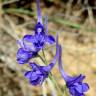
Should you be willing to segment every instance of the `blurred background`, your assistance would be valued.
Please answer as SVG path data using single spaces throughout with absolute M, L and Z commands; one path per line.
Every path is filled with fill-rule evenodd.
M 96 94 L 96 0 L 40 0 L 40 4 L 42 12 L 43 18 L 47 12 L 48 14 L 48 23 L 49 33 L 54 35 L 55 36 L 57 31 L 58 33 L 59 31 L 59 41 L 62 46 L 63 50 L 63 55 L 62 57 L 63 61 L 63 65 L 66 72 L 71 75 L 77 75 L 81 73 L 87 76 L 84 82 L 85 82 L 89 83 L 90 89 L 86 94 L 86 96 L 95 96 Z M 34 0 L 0 0 L 0 96 L 61 96 L 58 91 L 52 84 L 52 83 L 48 78 L 47 81 L 41 86 L 43 87 L 37 86 L 35 87 L 30 85 L 28 81 L 24 78 L 23 74 L 24 70 L 31 69 L 26 65 L 22 66 L 18 64 L 17 65 L 16 57 L 16 53 L 18 49 L 18 44 L 17 46 L 16 40 L 17 40 L 21 38 L 26 34 L 30 34 L 34 32 L 33 30 L 36 23 L 37 18 L 36 11 L 36 1 Z M 60 74 L 58 70 L 58 66 L 57 65 L 53 68 L 52 73 L 57 83 L 62 92 L 63 92 L 64 87 L 65 83 Z M 47 47 L 45 52 L 48 63 L 51 60 L 55 53 L 55 48 L 53 45 L 51 48 Z M 38 59 L 34 59 L 38 64 L 42 64 L 42 62 L 37 58 Z

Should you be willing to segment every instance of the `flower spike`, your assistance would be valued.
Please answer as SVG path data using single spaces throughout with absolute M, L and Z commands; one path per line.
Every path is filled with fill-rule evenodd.
M 58 53 L 59 49 L 58 51 L 59 47 L 58 42 L 58 37 L 57 35 L 56 42 L 56 53 L 53 59 L 49 65 L 45 66 L 40 66 L 33 62 L 31 62 L 29 63 L 32 68 L 32 70 L 31 71 L 27 71 L 25 72 L 25 76 L 29 81 L 32 85 L 36 86 L 37 85 L 41 85 L 43 82 L 48 76 L 51 70 L 54 66 L 55 65 L 58 58 Z
M 58 60 L 59 66 L 59 70 L 66 83 L 67 88 L 69 89 L 69 94 L 70 92 L 71 96 L 85 96 L 84 93 L 84 92 L 88 91 L 89 87 L 87 83 L 83 83 L 83 81 L 85 77 L 85 76 L 81 74 L 77 76 L 72 77 L 67 75 L 64 71 L 63 69 L 61 57 L 62 53 L 62 49 L 60 46 L 59 52 L 59 56 Z

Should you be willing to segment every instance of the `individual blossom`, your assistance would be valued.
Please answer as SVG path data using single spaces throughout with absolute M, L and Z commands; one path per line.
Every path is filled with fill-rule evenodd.
M 29 63 L 32 68 L 32 70 L 31 71 L 27 71 L 25 72 L 25 76 L 29 81 L 32 85 L 36 86 L 37 85 L 41 85 L 43 82 L 48 76 L 50 72 L 56 63 L 56 62 L 58 58 L 58 53 L 59 49 L 58 40 L 56 40 L 56 53 L 53 59 L 50 64 L 46 66 L 42 66 L 38 65 L 35 63 L 34 62 L 30 63 Z M 57 39 L 58 39 L 58 38 L 57 37 Z
M 45 43 L 54 44 L 55 42 L 55 40 L 53 36 L 52 35 L 48 35 L 48 24 L 47 26 L 48 22 L 48 19 L 46 15 L 44 25 L 42 22 L 42 17 L 40 7 L 40 0 L 36 0 L 37 6 L 37 24 L 36 24 L 34 29 L 35 33 L 34 35 L 25 35 L 22 41 L 24 45 L 27 49 L 28 50 L 32 51 L 30 50 L 35 49 L 33 50 L 38 51 L 44 48 L 45 44 Z
M 88 92 L 89 87 L 87 83 L 83 83 L 83 81 L 85 77 L 84 75 L 80 74 L 79 76 L 75 76 L 73 77 L 69 76 L 65 73 L 63 69 L 61 57 L 62 53 L 62 49 L 60 46 L 59 53 L 59 58 L 58 62 L 59 64 L 59 68 L 60 72 L 66 83 L 67 88 L 69 89 L 69 94 L 70 92 L 71 96 L 86 96 L 84 94 L 87 90 Z
M 31 52 L 24 50 L 26 49 L 20 48 L 19 49 L 17 52 L 17 61 L 19 64 L 23 64 L 28 62 L 29 60 L 30 59 L 38 54 L 35 52 Z

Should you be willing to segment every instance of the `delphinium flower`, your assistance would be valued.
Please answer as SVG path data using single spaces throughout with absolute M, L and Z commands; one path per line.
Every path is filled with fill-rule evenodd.
M 69 76 L 65 73 L 63 69 L 61 57 L 62 53 L 62 49 L 60 46 L 59 51 L 59 58 L 58 62 L 59 64 L 59 68 L 60 72 L 66 83 L 66 85 L 69 90 L 70 95 L 73 96 L 85 96 L 84 93 L 85 92 L 89 89 L 89 87 L 87 83 L 83 83 L 83 81 L 85 77 L 85 76 L 81 74 L 77 76 L 72 76 L 74 77 Z
M 37 22 L 34 29 L 35 33 L 32 35 L 33 34 L 28 34 L 24 36 L 22 40 L 19 40 L 17 41 L 20 46 L 20 48 L 17 53 L 17 60 L 19 64 L 24 64 L 28 62 L 31 58 L 36 56 L 40 50 L 44 48 L 46 42 L 50 44 L 54 44 L 55 42 L 55 40 L 53 36 L 52 35 L 48 35 L 48 29 L 47 20 L 47 16 L 45 19 L 45 24 L 42 23 L 42 19 L 40 7 L 40 0 L 36 0 L 37 6 Z
M 17 60 L 19 64 L 23 64 L 28 62 L 29 60 L 30 59 L 38 54 L 36 53 L 38 52 L 30 51 L 32 52 L 28 51 L 24 50 L 26 49 L 20 48 L 19 47 L 17 54 Z
M 31 84 L 36 86 L 37 85 L 41 85 L 43 82 L 48 76 L 50 72 L 56 63 L 56 62 L 58 58 L 59 47 L 58 42 L 58 38 L 57 36 L 56 43 L 56 53 L 50 64 L 46 66 L 41 66 L 33 62 L 29 63 L 32 68 L 32 70 L 31 71 L 27 71 L 25 72 L 25 76 L 29 81 Z

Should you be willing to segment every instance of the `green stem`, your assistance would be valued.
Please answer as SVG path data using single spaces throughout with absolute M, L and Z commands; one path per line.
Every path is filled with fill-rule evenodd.
M 41 59 L 44 64 L 46 63 L 44 59 L 38 54 L 38 57 Z
M 29 15 L 33 16 L 34 14 L 34 13 L 28 10 L 21 8 L 17 9 L 19 8 L 15 9 L 17 8 L 3 8 L 3 11 L 6 13 L 17 13 Z
M 66 85 L 64 87 L 64 92 L 66 96 L 70 96 L 68 93 L 68 91 Z
M 62 94 L 62 92 L 57 83 L 51 72 L 50 71 L 49 78 L 57 89 L 59 91 L 60 95 L 60 96 L 64 96 Z M 48 66 L 47 62 L 44 51 L 43 49 L 42 51 L 44 59 L 42 58 L 43 57 L 38 54 L 38 56 L 46 66 L 47 64 Z
M 51 73 L 50 71 L 49 78 L 53 83 L 55 87 L 56 87 L 59 92 L 60 96 L 64 96 L 62 95 L 63 93 L 57 83 L 55 79 Z
M 62 94 L 62 92 L 57 83 L 51 72 L 50 71 L 49 78 L 53 83 L 54 85 L 58 90 L 60 94 L 60 96 L 64 96 Z M 44 59 L 41 60 L 43 61 L 45 65 L 48 65 L 47 62 L 45 55 L 43 48 L 42 51 Z M 40 58 L 42 58 L 41 55 Z
M 43 57 L 44 55 L 45 64 L 48 65 L 47 62 L 45 55 L 44 49 L 42 49 Z

